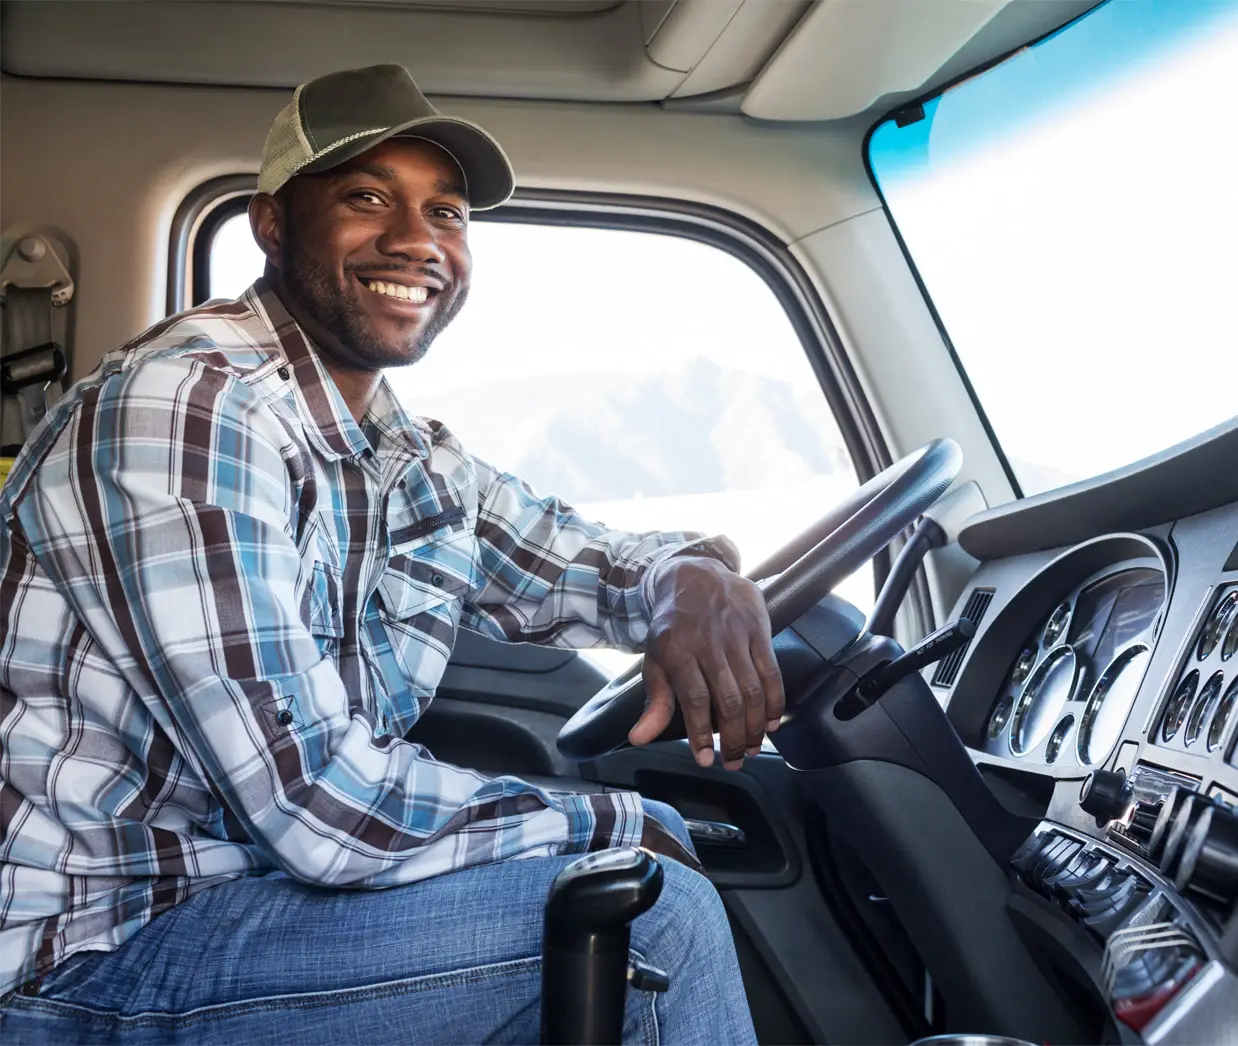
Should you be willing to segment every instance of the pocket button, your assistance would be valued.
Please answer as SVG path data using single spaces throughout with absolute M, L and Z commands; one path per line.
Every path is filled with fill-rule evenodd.
M 443 584 L 445 579 L 443 574 L 439 572 L 434 572 L 431 577 L 431 583 L 435 586 L 440 588 Z

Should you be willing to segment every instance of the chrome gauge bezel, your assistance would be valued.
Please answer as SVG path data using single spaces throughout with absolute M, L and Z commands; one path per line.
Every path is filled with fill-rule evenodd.
M 1186 722 L 1182 743 L 1189 749 L 1198 741 L 1204 723 L 1210 721 L 1211 714 L 1219 703 L 1224 689 L 1225 679 L 1223 671 L 1216 671 L 1201 685 L 1197 694 L 1193 700 Z
M 1021 652 L 1011 673 L 1011 684 L 1018 687 L 1027 680 L 1036 664 L 1040 650 L 1036 647 L 1028 647 Z
M 1013 694 L 1005 694 L 997 703 L 992 710 L 986 730 L 989 741 L 998 741 L 1009 726 L 1015 705 L 1015 698 Z
M 1049 765 L 1055 764 L 1061 753 L 1068 748 L 1066 743 L 1075 724 L 1075 714 L 1068 712 L 1056 723 L 1045 742 L 1045 762 Z
M 1230 719 L 1233 717 L 1235 705 L 1238 704 L 1238 677 L 1234 677 L 1225 690 L 1212 717 L 1209 727 L 1206 743 L 1207 752 L 1211 754 L 1220 748 L 1224 743 Z
M 1056 606 L 1046 622 L 1041 638 L 1041 647 L 1050 651 L 1056 647 L 1067 633 L 1073 614 L 1073 602 L 1065 601 Z
M 1221 598 L 1206 620 L 1195 649 L 1195 657 L 1197 661 L 1205 661 L 1220 643 L 1228 646 L 1229 635 L 1238 627 L 1238 590 L 1233 590 Z M 1232 646 L 1230 656 L 1234 655 Z
M 1105 749 L 1103 753 L 1097 752 L 1093 758 L 1089 758 L 1093 731 L 1099 714 L 1103 707 L 1116 680 L 1127 671 L 1132 661 L 1142 656 L 1145 661 L 1122 721 L 1124 725 L 1134 705 L 1151 657 L 1151 647 L 1147 642 L 1135 641 L 1117 652 L 1102 671 L 1091 688 L 1081 717 L 1076 739 L 1076 756 L 1081 766 L 1095 766 L 1105 762 L 1123 732 L 1120 726 L 1114 739 Z
M 1021 757 L 1033 752 L 1045 741 L 1061 718 L 1067 704 L 1072 698 L 1078 682 L 1079 667 L 1074 649 L 1069 644 L 1063 643 L 1051 649 L 1035 668 L 1016 700 L 1008 734 L 1009 750 L 1016 756 Z M 1019 738 L 1023 721 L 1035 707 L 1041 688 L 1060 663 L 1066 658 L 1070 659 L 1070 682 L 1057 707 L 1046 718 L 1049 725 L 1029 745 L 1020 745 Z
M 1198 693 L 1200 678 L 1199 669 L 1191 669 L 1175 686 L 1166 705 L 1160 723 L 1159 733 L 1162 741 L 1166 743 L 1172 741 L 1183 727 L 1190 709 Z

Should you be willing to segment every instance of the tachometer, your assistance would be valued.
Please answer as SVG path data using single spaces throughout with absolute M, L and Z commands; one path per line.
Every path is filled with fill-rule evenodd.
M 1063 645 L 1052 650 L 1034 671 L 1016 705 L 1012 725 L 1011 748 L 1015 755 L 1023 755 L 1035 749 L 1046 737 L 1058 720 L 1064 706 L 1071 696 L 1075 686 L 1077 670 L 1076 655 L 1071 647 Z
M 1135 644 L 1119 653 L 1102 672 L 1091 692 L 1084 710 L 1078 737 L 1078 754 L 1080 762 L 1085 765 L 1093 765 L 1105 759 L 1118 739 L 1137 694 L 1150 658 L 1150 648 L 1145 644 Z

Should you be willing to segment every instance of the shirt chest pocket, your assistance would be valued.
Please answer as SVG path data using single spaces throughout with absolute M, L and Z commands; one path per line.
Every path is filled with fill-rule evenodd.
M 403 622 L 439 608 L 456 610 L 474 589 L 479 579 L 479 555 L 477 541 L 470 529 L 440 530 L 394 548 L 379 584 L 379 600 L 388 619 Z M 451 616 L 458 622 L 458 611 Z

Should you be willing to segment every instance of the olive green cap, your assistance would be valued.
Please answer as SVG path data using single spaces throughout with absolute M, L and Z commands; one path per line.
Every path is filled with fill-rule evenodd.
M 464 175 L 470 206 L 476 210 L 493 209 L 509 199 L 514 189 L 514 173 L 504 151 L 494 138 L 471 121 L 443 115 L 427 100 L 403 65 L 386 64 L 328 74 L 297 87 L 291 102 L 277 115 L 266 140 L 258 185 L 259 192 L 274 193 L 297 174 L 322 172 L 357 156 L 390 137 L 405 136 L 419 137 L 440 146 L 453 157 Z

